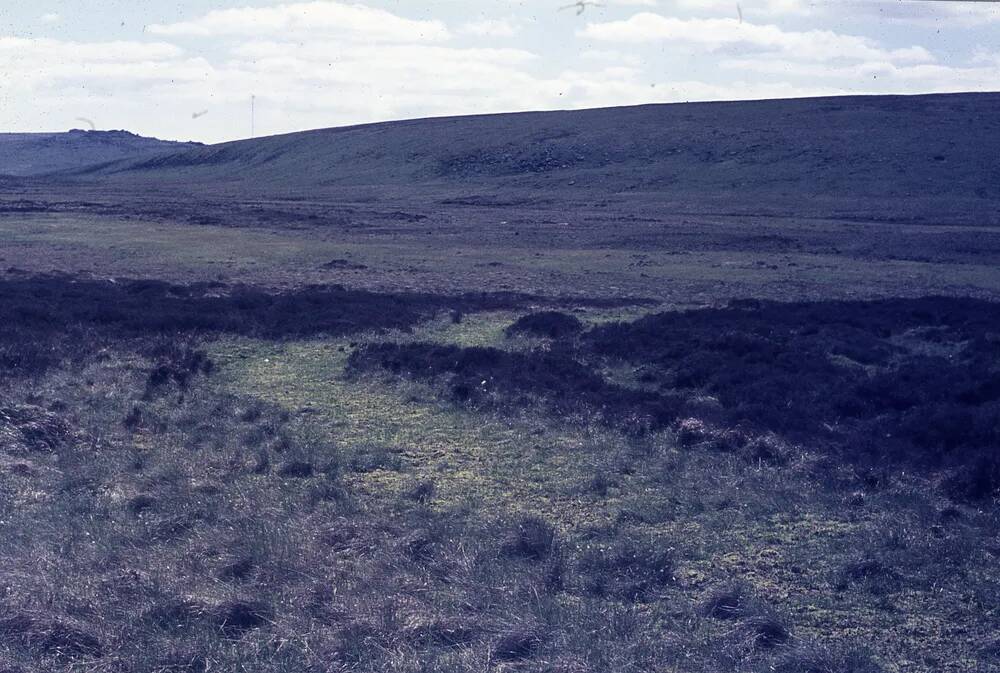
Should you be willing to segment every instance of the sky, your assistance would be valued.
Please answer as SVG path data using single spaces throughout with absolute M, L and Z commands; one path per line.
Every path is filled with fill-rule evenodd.
M 52 132 L 73 128 L 124 129 L 148 136 L 210 143 L 307 129 L 432 116 L 595 107 L 650 103 L 837 95 L 1000 90 L 1000 3 L 913 0 L 597 0 L 601 4 L 563 8 L 573 0 L 155 0 L 0 0 L 0 132 Z

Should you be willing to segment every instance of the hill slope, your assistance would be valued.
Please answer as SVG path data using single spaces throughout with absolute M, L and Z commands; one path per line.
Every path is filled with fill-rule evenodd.
M 1000 118 L 993 114 L 1000 105 L 1000 94 L 957 94 L 953 95 L 848 97 L 744 102 L 655 105 L 622 108 L 427 119 L 320 130 L 207 146 L 91 168 L 80 174 L 177 182 L 232 181 L 274 188 L 338 186 L 477 183 L 526 188 L 583 187 L 613 192 L 632 191 L 727 195 L 898 197 L 935 195 L 984 199 L 1000 196 Z
M 0 175 L 27 177 L 74 169 L 89 165 L 197 147 L 199 143 L 180 143 L 139 136 L 125 131 L 91 131 L 73 130 L 65 133 L 28 133 L 0 134 Z

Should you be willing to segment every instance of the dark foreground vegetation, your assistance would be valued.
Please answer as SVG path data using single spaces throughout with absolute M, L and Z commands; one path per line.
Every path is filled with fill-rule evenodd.
M 104 345 L 153 335 L 229 333 L 275 339 L 321 335 L 342 335 L 370 330 L 407 329 L 441 311 L 450 311 L 458 320 L 464 312 L 515 308 L 551 300 L 515 293 L 480 293 L 452 296 L 412 293 L 384 294 L 347 289 L 340 285 L 307 287 L 296 291 L 273 292 L 253 287 L 212 282 L 183 285 L 154 280 L 87 280 L 64 275 L 32 276 L 11 268 L 0 282 L 0 365 L 6 376 L 24 376 L 38 373 L 66 358 L 89 353 L 85 343 L 92 339 Z M 588 303 L 595 306 L 614 306 L 645 302 L 640 299 L 598 299 Z
M 575 519 L 571 510 L 528 511 L 515 500 L 490 508 L 438 496 L 447 474 L 425 475 L 394 446 L 342 442 L 335 431 L 313 419 L 316 410 L 287 408 L 223 386 L 209 349 L 224 335 L 278 342 L 304 336 L 346 349 L 376 331 L 407 330 L 440 313 L 466 324 L 481 310 L 518 309 L 538 299 L 499 295 L 456 297 L 382 295 L 323 287 L 280 296 L 255 289 L 23 277 L 0 283 L 0 642 L 0 670 L 126 672 L 538 671 L 570 673 L 645 671 L 828 673 L 934 670 L 996 670 L 1000 658 L 995 607 L 1000 588 L 982 569 L 996 562 L 995 533 L 998 319 L 994 304 L 958 299 L 889 300 L 875 303 L 739 304 L 722 309 L 662 314 L 587 330 L 569 314 L 546 312 L 513 323 L 506 343 L 484 348 L 374 341 L 355 350 L 348 367 L 355 376 L 377 370 L 418 379 L 483 422 L 499 415 L 537 414 L 543 425 L 590 427 L 620 438 L 580 449 L 574 460 L 596 467 L 565 491 L 591 518 Z M 949 632 L 943 636 L 911 624 L 948 595 Z M 842 521 L 810 529 L 801 538 L 773 523 L 792 512 L 803 521 Z M 370 487 L 372 474 L 403 483 L 393 492 Z M 913 487 L 940 481 L 952 503 Z M 781 559 L 772 565 L 754 545 L 760 540 Z
M 349 366 L 355 373 L 379 369 L 425 381 L 442 380 L 446 397 L 458 402 L 501 409 L 511 407 L 529 407 L 539 401 L 545 402 L 551 414 L 574 414 L 582 416 L 595 411 L 607 422 L 622 424 L 635 423 L 641 431 L 665 427 L 675 419 L 681 406 L 681 398 L 626 387 L 608 382 L 599 373 L 564 353 L 529 353 L 511 352 L 497 348 L 444 346 L 423 343 L 409 344 L 382 343 L 370 345 L 352 355 Z
M 691 390 L 713 398 L 712 408 L 694 410 L 702 418 L 688 419 L 686 428 L 694 435 L 699 420 L 717 428 L 703 430 L 704 440 L 725 446 L 741 439 L 718 433 L 718 426 L 773 431 L 795 441 L 831 446 L 836 455 L 876 468 L 891 463 L 919 469 L 953 468 L 958 471 L 947 485 L 951 496 L 984 500 L 996 495 L 1000 482 L 1000 305 L 988 301 L 936 297 L 920 299 L 792 304 L 747 302 L 727 309 L 653 316 L 631 325 L 611 325 L 588 334 L 587 348 L 601 357 L 625 360 L 641 368 L 639 380 L 660 390 Z
M 378 368 L 424 380 L 444 381 L 451 399 L 476 404 L 528 406 L 540 399 L 556 414 L 597 412 L 608 423 L 637 434 L 672 428 L 685 444 L 701 444 L 725 451 L 751 450 L 762 460 L 781 461 L 792 443 L 806 444 L 871 469 L 893 465 L 949 473 L 944 487 L 957 499 L 983 500 L 997 495 L 1000 480 L 1000 307 L 988 301 L 934 297 L 921 299 L 813 303 L 735 302 L 728 308 L 656 314 L 635 322 L 604 325 L 577 337 L 581 329 L 578 319 L 555 311 L 530 315 L 513 324 L 507 334 L 528 333 L 554 338 L 549 348 L 524 353 L 490 348 L 443 347 L 431 344 L 375 344 L 353 355 L 351 364 L 357 371 Z M 630 382 L 611 383 L 601 370 L 624 365 L 631 368 Z M 783 438 L 781 442 L 760 439 L 767 433 Z

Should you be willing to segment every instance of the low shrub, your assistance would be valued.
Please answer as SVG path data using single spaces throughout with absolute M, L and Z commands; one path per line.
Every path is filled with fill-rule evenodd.
M 527 315 L 519 319 L 504 331 L 508 337 L 521 334 L 552 339 L 559 339 L 580 333 L 583 329 L 583 325 L 579 319 L 574 316 L 555 311 L 546 311 Z
M 745 426 L 755 438 L 776 432 L 796 444 L 799 440 L 821 445 L 860 465 L 902 464 L 912 469 L 956 471 L 945 489 L 957 499 L 975 500 L 991 497 L 1000 482 L 988 460 L 1000 441 L 1000 370 L 997 365 L 1000 347 L 993 336 L 1000 331 L 1000 309 L 990 302 L 965 298 L 929 297 L 914 299 L 788 303 L 759 301 L 720 308 L 656 314 L 633 322 L 604 325 L 583 334 L 578 341 L 581 357 L 642 366 L 646 383 L 664 389 L 688 389 L 693 397 L 710 397 L 720 402 L 718 423 L 727 427 Z M 703 422 L 691 417 L 677 423 L 678 437 L 683 445 L 699 444 L 711 435 Z M 747 450 L 768 463 L 780 464 L 788 458 L 781 443 L 757 441 Z
M 296 479 L 302 479 L 314 476 L 314 469 L 311 463 L 303 461 L 292 461 L 282 465 L 278 471 L 278 475 L 285 478 Z

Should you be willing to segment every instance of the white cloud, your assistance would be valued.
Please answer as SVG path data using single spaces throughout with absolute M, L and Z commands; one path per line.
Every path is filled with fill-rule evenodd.
M 52 24 L 59 23 L 62 18 L 60 14 L 56 13 L 45 13 L 39 18 L 43 23 Z
M 610 49 L 587 49 L 580 53 L 581 58 L 592 61 L 613 62 L 631 66 L 637 67 L 644 61 L 641 57 L 634 53 Z
M 486 37 L 511 37 L 517 34 L 519 29 L 515 22 L 508 19 L 489 19 L 485 20 L 468 22 L 461 26 L 460 32 L 471 35 Z
M 401 17 L 387 11 L 358 4 L 348 4 L 332 1 L 314 1 L 269 7 L 214 10 L 194 20 L 170 24 L 153 24 L 146 29 L 151 33 L 166 36 L 210 37 L 229 36 L 286 36 L 290 34 L 333 35 L 365 41 L 434 41 L 447 39 L 450 35 L 444 23 L 437 20 L 413 20 Z
M 122 41 L 87 43 L 63 41 L 45 38 L 0 37 L 0 62 L 8 63 L 14 60 L 28 64 L 36 64 L 40 66 L 54 62 L 96 62 L 123 63 L 141 61 L 153 61 L 177 58 L 184 53 L 180 47 L 164 42 L 146 42 Z M 0 68 L 6 75 L 11 74 L 7 68 Z
M 272 42 L 240 45 L 234 52 L 247 78 L 251 79 L 258 94 L 284 105 L 327 110 L 330 115 L 340 114 L 346 106 L 367 113 L 351 121 L 360 121 L 380 113 L 391 117 L 408 116 L 407 108 L 416 107 L 434 114 L 444 114 L 457 98 L 464 98 L 467 106 L 478 107 L 490 101 L 521 101 L 538 91 L 537 80 L 525 71 L 535 57 L 533 53 L 514 49 L 464 49 L 423 45 L 359 46 L 312 44 L 300 45 Z M 243 95 L 239 86 L 231 91 L 234 96 Z
M 927 50 L 920 47 L 886 50 L 869 38 L 840 34 L 829 30 L 787 31 L 775 25 L 764 25 L 741 22 L 735 18 L 687 19 L 675 18 L 647 12 L 638 14 L 626 20 L 589 24 L 578 33 L 581 37 L 602 41 L 630 44 L 665 42 L 693 44 L 712 51 L 725 47 L 744 47 L 787 54 L 799 59 L 826 61 L 841 59 L 871 59 L 882 58 L 911 62 L 932 61 L 933 57 Z
M 978 47 L 974 51 L 971 61 L 977 64 L 991 65 L 998 70 L 997 74 L 1000 78 L 1000 52 L 992 51 L 982 47 Z
M 165 43 L 145 43 L 124 41 L 100 43 L 65 42 L 53 39 L 2 37 L 0 41 L 0 72 L 5 73 L 0 92 L 15 90 L 27 95 L 38 96 L 69 90 L 79 91 L 89 87 L 93 90 L 118 86 L 124 81 L 135 83 L 163 78 L 176 79 L 200 77 L 207 65 L 203 60 L 186 58 L 181 48 Z
M 0 82 L 0 100 L 20 101 L 16 106 L 0 106 L 0 129 L 15 130 L 68 128 L 79 115 L 94 118 L 101 128 L 126 128 L 163 137 L 188 138 L 195 132 L 208 141 L 227 139 L 248 133 L 242 124 L 251 92 L 258 97 L 258 132 L 275 133 L 388 119 L 479 112 L 498 112 L 558 105 L 558 92 L 566 88 L 558 79 L 541 77 L 531 71 L 538 56 L 524 49 L 462 48 L 416 43 L 367 44 L 355 41 L 306 40 L 294 43 L 265 40 L 243 42 L 212 56 L 190 55 L 172 44 L 131 42 L 79 43 L 44 39 L 0 38 L 0 71 L 8 73 Z M 211 109 L 213 114 L 192 125 L 191 111 Z

